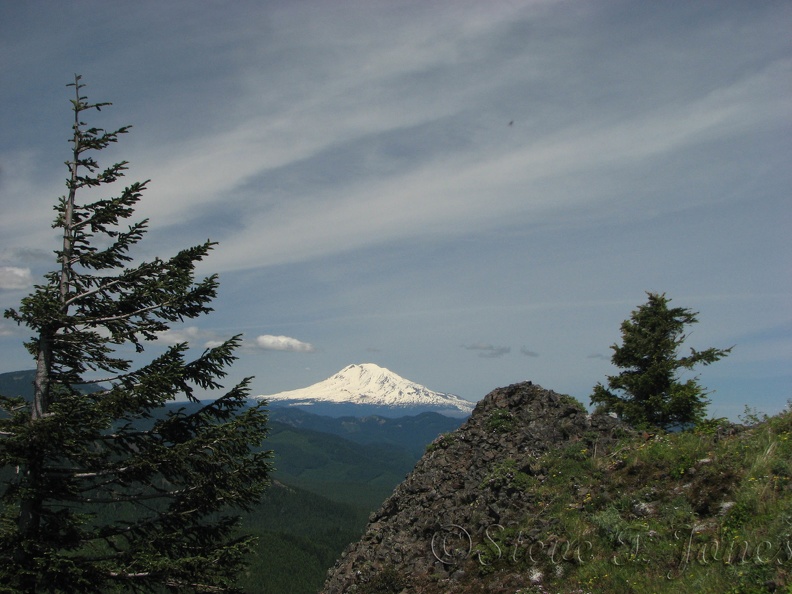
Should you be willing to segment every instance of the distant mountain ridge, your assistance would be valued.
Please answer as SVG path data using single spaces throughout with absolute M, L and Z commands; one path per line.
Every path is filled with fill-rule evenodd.
M 22 397 L 29 401 L 33 396 L 33 381 L 35 377 L 35 370 L 21 370 L 12 372 L 0 373 L 0 395 L 8 397 Z
M 374 415 L 361 417 L 351 416 L 334 417 L 322 416 L 306 411 L 304 407 L 277 407 L 270 410 L 269 419 L 271 423 L 275 422 L 291 426 L 297 429 L 316 431 L 332 434 L 362 445 L 373 444 L 386 444 L 402 448 L 415 456 L 413 465 L 423 453 L 427 445 L 433 441 L 438 435 L 455 430 L 463 423 L 463 418 L 447 416 L 432 412 L 426 412 L 411 416 L 385 418 Z
M 438 392 L 406 379 L 387 369 L 371 363 L 350 365 L 325 380 L 304 388 L 256 397 L 268 401 L 270 407 L 286 406 L 295 407 L 307 407 L 310 412 L 330 416 L 358 416 L 375 414 L 388 417 L 414 415 L 424 412 L 436 412 L 447 416 L 466 417 L 473 411 L 474 403 L 452 394 Z
M 33 383 L 37 371 L 33 370 L 23 370 L 0 373 L 0 395 L 8 397 L 21 397 L 28 401 L 32 400 L 34 392 Z M 87 394 L 107 389 L 99 384 L 85 384 L 77 388 L 82 392 Z

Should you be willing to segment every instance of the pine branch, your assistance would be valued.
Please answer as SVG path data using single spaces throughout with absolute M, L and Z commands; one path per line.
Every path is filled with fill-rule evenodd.
M 257 451 L 266 435 L 266 417 L 258 407 L 244 410 L 249 377 L 219 398 L 189 414 L 182 410 L 156 418 L 163 405 L 182 394 L 195 401 L 194 388 L 217 389 L 241 341 L 239 335 L 187 362 L 187 343 L 180 343 L 134 371 L 130 360 L 116 355 L 118 345 L 132 345 L 141 352 L 143 344 L 174 323 L 209 312 L 218 287 L 216 274 L 196 282 L 195 267 L 216 245 L 211 241 L 179 251 L 174 257 L 131 266 L 130 249 L 146 235 L 148 220 L 120 227 L 132 214 L 148 182 L 130 184 L 116 197 L 85 204 L 76 201 L 82 191 L 118 182 L 128 169 L 126 160 L 102 168 L 94 155 L 129 131 L 129 125 L 113 130 L 88 126 L 82 119 L 84 111 L 100 110 L 110 103 L 90 103 L 82 93 L 81 77 L 75 74 L 70 159 L 66 161 L 68 193 L 56 201 L 54 226 L 62 233 L 55 267 L 17 309 L 6 309 L 4 316 L 30 328 L 35 335 L 24 345 L 37 361 L 33 403 L 0 398 L 0 457 L 9 480 L 4 502 L 18 511 L 18 521 L 0 521 L 0 574 L 4 586 L 15 591 L 83 591 L 88 579 L 94 592 L 126 588 L 149 592 L 177 586 L 210 592 L 226 590 L 244 561 L 241 554 L 250 540 L 232 538 L 233 518 L 222 514 L 227 509 L 249 509 L 267 484 L 271 453 Z M 102 523 L 100 509 L 117 504 L 134 515 L 124 524 Z M 84 395 L 78 386 L 109 381 L 112 387 Z M 102 369 L 103 379 L 85 380 Z

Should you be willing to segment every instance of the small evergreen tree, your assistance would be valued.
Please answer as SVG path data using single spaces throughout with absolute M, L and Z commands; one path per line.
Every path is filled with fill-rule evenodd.
M 89 103 L 82 94 L 81 76 L 75 76 L 74 120 L 66 195 L 57 202 L 54 227 L 62 230 L 62 247 L 56 251 L 58 266 L 7 316 L 35 333 L 26 346 L 36 362 L 33 402 L 0 397 L 0 590 L 20 592 L 95 592 L 140 591 L 218 592 L 237 591 L 234 583 L 254 540 L 238 531 L 238 515 L 258 502 L 271 468 L 271 453 L 262 449 L 267 419 L 263 408 L 247 406 L 248 378 L 207 404 L 198 400 L 195 389 L 217 390 L 241 338 L 237 336 L 189 360 L 187 344 L 177 344 L 138 368 L 128 357 L 174 323 L 208 313 L 218 285 L 216 275 L 196 282 L 193 269 L 213 248 L 212 241 L 183 250 L 172 257 L 133 264 L 128 251 L 145 235 L 147 220 L 122 226 L 132 214 L 147 182 L 130 184 L 118 196 L 80 204 L 76 197 L 113 183 L 124 175 L 126 161 L 101 169 L 91 154 L 116 142 L 129 126 L 110 132 L 81 122 L 84 112 L 101 109 L 109 103 Z M 188 399 L 182 405 L 166 405 L 181 395 Z M 91 382 L 100 382 L 98 391 L 84 389 Z
M 669 308 L 669 300 L 664 294 L 648 293 L 648 301 L 633 311 L 629 320 L 625 320 L 621 326 L 623 345 L 613 345 L 612 364 L 624 370 L 616 376 L 608 376 L 608 389 L 598 382 L 590 399 L 600 412 L 614 412 L 631 425 L 642 428 L 655 427 L 666 429 L 694 424 L 702 420 L 708 403 L 707 392 L 699 385 L 697 377 L 682 381 L 679 375 L 680 371 L 689 370 L 700 364 L 708 365 L 727 355 L 732 350 L 710 348 L 703 351 L 690 350 L 690 355 L 680 357 L 677 352 L 685 339 L 684 328 L 697 322 L 698 313 L 686 308 Z

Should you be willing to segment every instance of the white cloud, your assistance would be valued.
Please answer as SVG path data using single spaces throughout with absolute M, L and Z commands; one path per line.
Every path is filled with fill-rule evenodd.
M 262 335 L 257 337 L 255 344 L 260 348 L 266 350 L 271 350 L 297 352 L 314 352 L 315 348 L 313 345 L 288 336 Z
M 213 340 L 208 340 L 204 343 L 204 347 L 210 349 L 212 349 L 220 346 L 226 342 L 222 340 L 212 339 Z
M 184 327 L 186 328 L 175 329 L 171 329 L 164 332 L 158 333 L 158 340 L 163 343 L 173 345 L 180 343 L 201 343 L 206 348 L 211 348 L 220 345 L 223 341 L 219 339 L 214 332 L 203 330 L 195 326 Z
M 33 283 L 30 268 L 23 268 L 7 266 L 0 266 L 0 290 L 6 290 L 25 289 L 31 287 Z

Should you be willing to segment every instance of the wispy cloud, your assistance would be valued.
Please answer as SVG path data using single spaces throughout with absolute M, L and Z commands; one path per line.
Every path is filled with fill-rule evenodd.
M 399 71 L 387 70 L 372 81 L 378 69 L 362 67 L 352 56 L 341 54 L 349 63 L 325 65 L 337 92 L 316 89 L 275 114 L 251 112 L 249 118 L 222 132 L 188 138 L 181 144 L 161 148 L 163 155 L 142 155 L 142 170 L 155 180 L 151 190 L 159 197 L 148 204 L 160 222 L 181 221 L 229 208 L 214 199 L 221 192 L 245 214 L 221 241 L 213 265 L 228 269 L 294 262 L 411 236 L 457 235 L 529 216 L 535 225 L 564 209 L 583 206 L 613 207 L 619 196 L 613 192 L 612 177 L 600 174 L 615 166 L 631 168 L 718 139 L 731 138 L 784 116 L 784 82 L 789 76 L 790 62 L 781 60 L 705 95 L 687 97 L 668 106 L 650 106 L 615 117 L 604 107 L 583 121 L 572 115 L 552 126 L 533 118 L 522 128 L 508 128 L 506 116 L 493 111 L 482 117 L 469 113 L 470 105 L 489 105 L 490 99 L 481 89 L 458 85 L 440 101 L 431 100 L 439 91 L 429 82 L 413 88 L 403 84 L 426 70 L 436 71 L 439 79 L 463 80 L 475 65 L 446 58 L 446 48 L 431 61 L 432 51 L 413 60 L 402 54 Z M 389 62 L 389 50 L 366 38 L 367 63 Z M 508 89 L 514 73 L 497 70 L 485 76 L 494 89 Z M 653 205 L 655 212 L 690 207 L 690 196 L 682 206 L 671 194 Z M 549 69 L 537 83 L 552 89 L 561 84 Z M 392 94 L 360 100 L 378 86 L 394 89 Z M 476 33 L 489 40 L 500 31 L 494 25 L 490 31 L 480 26 Z M 243 208 L 253 200 L 270 208 Z M 250 93 L 264 81 L 250 81 Z M 338 176 L 340 170 L 354 171 L 355 175 Z M 305 80 L 310 89 L 318 82 Z M 583 184 L 587 191 L 573 191 Z
M 26 289 L 32 286 L 33 282 L 30 268 L 24 268 L 8 266 L 0 266 L 0 290 L 15 290 Z
M 702 11 L 692 3 L 524 2 L 321 2 L 238 3 L 195 10 L 188 0 L 171 0 L 154 13 L 142 3 L 126 3 L 122 20 L 108 2 L 86 12 L 76 3 L 40 0 L 49 9 L 31 11 L 24 2 L 9 3 L 0 22 L 0 54 L 8 55 L 0 114 L 0 265 L 7 268 L 0 287 L 27 282 L 9 270 L 30 268 L 34 281 L 51 263 L 59 238 L 51 226 L 53 201 L 62 194 L 69 105 L 64 72 L 81 63 L 90 99 L 116 103 L 89 121 L 108 128 L 133 123 L 133 131 L 99 160 L 129 160 L 129 180 L 152 179 L 134 218 L 151 218 L 150 233 L 131 255 L 146 260 L 210 238 L 220 243 L 200 270 L 221 273 L 222 288 L 212 315 L 198 327 L 169 332 L 161 340 L 213 346 L 231 329 L 248 334 L 235 367 L 296 388 L 382 347 L 384 363 L 417 380 L 428 376 L 432 387 L 476 398 L 508 377 L 521 377 L 530 358 L 542 354 L 531 373 L 546 386 L 582 395 L 601 377 L 620 323 L 650 290 L 668 291 L 681 305 L 701 310 L 700 347 L 740 345 L 713 373 L 787 377 L 789 345 L 784 329 L 750 341 L 749 333 L 792 320 L 788 269 L 791 173 L 789 163 L 792 3 L 722 3 L 718 10 Z M 14 337 L 2 338 L 7 369 L 21 368 L 29 359 Z M 86 42 L 64 33 L 61 24 L 78 18 L 95 34 Z M 310 375 L 301 356 L 260 356 L 273 350 L 312 354 Z M 0 290 L 0 309 L 16 306 L 17 293 Z M 288 334 L 312 338 L 322 348 Z
M 508 346 L 496 346 L 491 344 L 475 343 L 477 344 L 462 345 L 462 348 L 473 351 L 478 351 L 478 356 L 484 358 L 498 358 L 510 353 L 512 348 Z
M 0 263 L 6 264 L 9 263 L 31 263 L 54 262 L 55 258 L 52 251 L 39 248 L 29 247 L 6 247 L 0 250 Z
M 255 346 L 261 349 L 268 350 L 296 352 L 315 352 L 315 347 L 311 344 L 291 337 L 279 335 L 259 335 L 255 341 Z
M 207 349 L 216 346 L 224 342 L 215 332 L 198 328 L 197 326 L 189 326 L 183 328 L 171 329 L 164 332 L 158 333 L 158 341 L 165 344 L 175 345 L 181 343 L 200 344 Z

